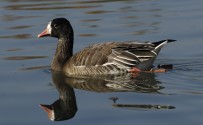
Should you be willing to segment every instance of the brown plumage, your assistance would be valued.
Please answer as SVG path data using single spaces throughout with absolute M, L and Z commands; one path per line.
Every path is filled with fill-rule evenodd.
M 63 18 L 56 18 L 49 23 L 46 30 L 39 34 L 38 37 L 49 36 L 58 38 L 58 43 L 56 51 L 51 66 L 52 70 L 61 71 L 69 75 L 95 75 L 112 74 L 127 73 L 131 68 L 135 67 L 141 70 L 151 70 L 153 63 L 157 56 L 160 50 L 166 43 L 171 42 L 176 40 L 170 40 L 170 39 L 152 43 L 142 43 L 134 41 L 122 42 L 111 42 L 96 44 L 88 47 L 77 53 L 73 55 L 72 48 L 73 50 L 73 31 L 72 27 L 70 23 L 67 19 Z

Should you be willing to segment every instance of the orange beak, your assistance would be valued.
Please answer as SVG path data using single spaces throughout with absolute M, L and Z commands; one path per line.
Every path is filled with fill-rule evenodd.
M 53 116 L 52 112 L 53 110 L 51 106 L 49 105 L 40 104 L 39 106 L 46 112 L 47 112 L 49 119 L 50 119 L 53 117 L 52 114 Z
M 47 28 L 44 30 L 44 31 L 39 34 L 38 33 L 38 38 L 48 36 L 50 36 L 50 34 Z

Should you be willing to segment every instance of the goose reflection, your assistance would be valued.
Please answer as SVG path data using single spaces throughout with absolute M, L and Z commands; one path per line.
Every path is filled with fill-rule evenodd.
M 79 76 L 72 78 L 74 77 L 69 77 L 59 72 L 56 72 L 52 71 L 52 79 L 55 86 L 59 93 L 59 99 L 57 99 L 54 103 L 50 105 L 40 104 L 40 108 L 41 106 L 48 114 L 49 119 L 53 121 L 57 121 L 66 120 L 70 119 L 74 117 L 77 111 L 76 96 L 75 98 L 74 88 L 76 89 L 80 89 L 88 91 L 99 92 L 131 92 L 150 93 L 156 93 L 161 94 L 158 90 L 165 88 L 161 86 L 160 87 L 160 82 L 155 79 L 155 74 L 153 73 L 140 73 L 136 75 L 136 77 L 131 75 L 131 74 L 115 76 L 111 76 L 89 77 L 83 77 Z M 114 104 L 114 108 L 115 106 L 116 104 Z
M 40 104 L 40 107 L 45 110 L 48 114 L 49 119 L 53 121 L 59 121 L 66 120 L 70 119 L 74 117 L 76 112 L 77 112 L 77 108 L 75 95 L 74 90 L 69 84 L 66 84 L 65 79 L 65 75 L 61 74 L 63 73 L 56 72 L 52 72 L 52 80 L 55 86 L 59 93 L 59 99 L 55 101 L 55 102 L 50 105 Z
M 160 93 L 159 90 L 165 88 L 161 86 L 159 81 L 155 79 L 155 74 L 153 73 L 147 73 L 141 72 L 141 73 L 134 75 L 130 74 L 116 75 L 103 76 L 97 77 L 92 76 L 91 78 L 89 77 L 83 77 L 79 76 L 74 78 L 70 77 L 66 77 L 66 84 L 68 84 L 72 87 L 78 89 L 97 92 L 132 92 L 151 93 Z

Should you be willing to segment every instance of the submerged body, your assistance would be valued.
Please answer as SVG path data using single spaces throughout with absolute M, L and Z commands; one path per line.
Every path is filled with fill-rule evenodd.
M 67 19 L 63 18 L 56 18 L 50 22 L 45 30 L 37 36 L 40 37 L 49 36 L 58 38 L 58 43 L 56 51 L 51 66 L 52 70 L 61 71 L 69 75 L 96 75 L 113 74 L 126 73 L 130 71 L 131 69 L 136 68 L 142 71 L 146 71 L 151 70 L 153 63 L 161 49 L 166 43 L 174 41 L 169 39 L 151 43 L 142 43 L 134 41 L 126 42 L 110 42 L 92 45 L 77 53 L 73 55 L 73 30 L 71 25 Z

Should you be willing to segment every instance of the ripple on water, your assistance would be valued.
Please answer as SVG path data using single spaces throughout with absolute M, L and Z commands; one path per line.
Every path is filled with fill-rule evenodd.
M 48 58 L 48 56 L 13 56 L 9 57 L 6 57 L 2 59 L 9 60 L 26 60 L 37 59 L 44 58 Z
M 60 1 L 56 2 L 52 1 L 54 2 L 48 1 L 50 2 L 43 2 L 43 4 L 40 0 L 40 2 L 34 2 L 36 3 L 30 2 L 32 3 L 27 2 L 25 5 L 25 3 L 21 3 L 12 5 L 5 6 L 4 8 L 7 10 L 51 10 L 66 9 L 77 9 L 92 8 L 99 7 L 95 5 L 81 4 L 80 5 L 74 4 L 76 5 L 70 4 L 67 2 Z
M 5 39 L 28 39 L 32 37 L 32 35 L 30 34 L 16 34 L 14 35 L 6 35 L 0 36 L 0 38 Z

